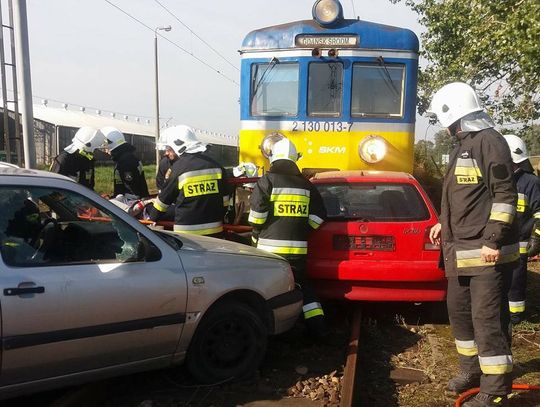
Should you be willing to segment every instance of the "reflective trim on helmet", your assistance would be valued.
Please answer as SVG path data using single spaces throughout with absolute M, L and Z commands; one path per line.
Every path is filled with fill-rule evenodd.
M 474 267 L 483 267 L 498 264 L 510 263 L 519 259 L 519 243 L 500 247 L 500 253 L 499 259 L 495 262 L 486 262 L 482 260 L 480 254 L 482 249 L 466 250 L 456 250 L 456 258 L 457 268 Z
M 478 350 L 476 342 L 473 340 L 468 340 L 466 341 L 455 339 L 456 348 L 458 353 L 465 356 L 474 356 L 478 354 Z
M 493 203 L 492 206 L 489 220 L 495 220 L 500 221 L 506 223 L 512 223 L 513 221 L 516 210 L 514 206 L 509 204 L 501 203 Z
M 223 231 L 223 226 L 222 222 L 218 221 L 219 222 L 214 222 L 202 224 L 186 225 L 174 225 L 174 232 L 179 233 L 187 233 L 201 235 L 206 235 L 219 233 Z
M 521 313 L 525 311 L 525 301 L 509 301 L 509 309 L 511 313 Z
M 166 212 L 168 208 L 171 205 L 168 205 L 159 200 L 159 198 L 156 198 L 156 199 L 153 203 L 154 208 L 159 211 L 162 212 Z
M 268 214 L 268 212 L 257 212 L 251 209 L 249 213 L 248 222 L 256 224 L 264 224 L 267 218 Z
M 501 355 L 497 356 L 493 356 L 485 357 L 479 356 L 479 362 L 481 370 L 485 374 L 503 374 L 512 372 L 513 366 L 513 360 L 511 355 Z

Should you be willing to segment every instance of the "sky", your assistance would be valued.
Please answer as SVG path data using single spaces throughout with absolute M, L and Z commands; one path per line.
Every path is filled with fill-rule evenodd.
M 246 34 L 254 29 L 295 20 L 310 19 L 313 2 L 309 0 L 236 0 L 232 1 L 216 0 L 27 0 L 32 89 L 35 103 L 45 97 L 53 107 L 56 101 L 61 101 L 76 109 L 81 106 L 151 119 L 155 118 L 154 75 L 154 27 L 171 25 L 171 32 L 159 31 L 176 46 L 158 37 L 160 106 L 161 123 L 176 124 L 187 124 L 197 128 L 229 134 L 237 134 L 240 127 L 239 110 L 239 73 L 240 59 L 238 51 Z M 422 30 L 415 13 L 402 4 L 392 4 L 387 0 L 342 0 L 345 18 L 353 18 L 358 16 L 362 19 L 412 29 L 419 37 Z M 418 139 L 430 138 L 438 129 L 431 126 L 426 133 L 427 121 L 419 117 L 416 131 Z M 196 37 L 202 38 L 224 57 L 219 56 Z M 114 4 L 143 23 L 135 21 L 109 3 Z

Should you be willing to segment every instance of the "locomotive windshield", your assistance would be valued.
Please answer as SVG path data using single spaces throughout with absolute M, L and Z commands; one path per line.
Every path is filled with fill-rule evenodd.
M 266 116 L 293 116 L 297 114 L 298 105 L 299 68 L 298 63 L 274 63 L 270 66 L 268 63 L 252 64 L 251 79 L 252 86 L 251 93 L 251 114 L 255 116 L 265 115 Z
M 403 116 L 403 96 L 405 67 L 402 65 L 392 65 L 382 64 L 378 65 L 362 63 L 353 63 L 351 115 L 356 116 Z
M 308 101 L 307 105 L 308 111 L 308 115 L 313 116 L 323 116 L 338 117 L 341 115 L 343 82 L 343 63 L 330 62 L 332 63 L 311 63 L 309 66 L 308 91 Z

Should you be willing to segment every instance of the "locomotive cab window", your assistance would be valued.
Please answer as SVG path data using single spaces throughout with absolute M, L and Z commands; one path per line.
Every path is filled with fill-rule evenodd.
M 351 114 L 354 116 L 380 116 L 403 117 L 404 80 L 405 76 L 405 69 L 403 65 L 393 65 L 382 62 L 378 65 L 372 64 L 362 64 L 358 63 L 353 65 Z
M 343 63 L 333 62 L 328 63 L 324 62 L 318 62 L 309 64 L 308 96 L 307 107 L 309 116 L 315 116 L 338 117 L 341 115 L 342 102 L 343 76 Z
M 251 114 L 254 116 L 295 116 L 298 111 L 299 68 L 297 63 L 279 63 L 274 60 L 267 63 L 258 63 L 252 65 L 251 74 Z

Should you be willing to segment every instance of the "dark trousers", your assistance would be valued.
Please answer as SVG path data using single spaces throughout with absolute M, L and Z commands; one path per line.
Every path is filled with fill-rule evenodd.
M 311 334 L 316 335 L 322 335 L 326 333 L 326 326 L 323 309 L 321 305 L 309 278 L 307 278 L 306 261 L 305 257 L 287 258 L 292 269 L 296 283 L 299 285 L 303 295 L 303 312 L 305 323 Z
M 461 370 L 473 374 L 481 374 L 481 391 L 493 395 L 502 395 L 510 393 L 512 384 L 511 371 L 512 367 L 511 354 L 511 329 L 507 295 L 512 275 L 510 269 L 504 267 L 499 270 L 489 272 L 476 276 L 469 276 L 449 277 L 447 299 L 449 317 L 458 350 Z
M 514 268 L 512 275 L 512 280 L 510 289 L 508 293 L 508 297 L 510 308 L 510 313 L 521 313 L 525 311 L 526 288 L 527 278 L 527 259 L 528 259 L 526 255 L 521 255 L 519 264 Z

